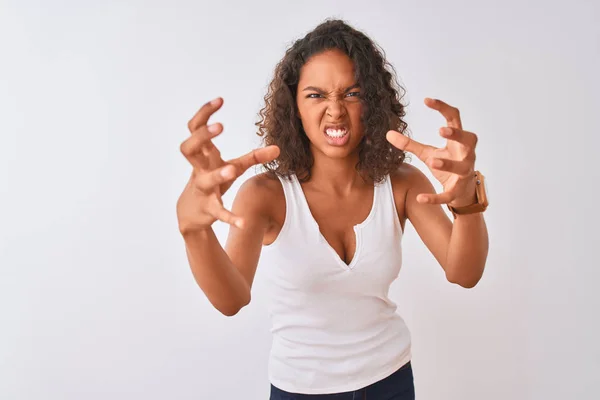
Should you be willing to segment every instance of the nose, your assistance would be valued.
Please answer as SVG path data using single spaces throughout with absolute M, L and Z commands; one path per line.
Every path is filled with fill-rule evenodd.
M 333 99 L 328 103 L 327 114 L 334 120 L 338 120 L 342 118 L 346 113 L 345 105 L 342 103 L 344 102 L 337 99 Z

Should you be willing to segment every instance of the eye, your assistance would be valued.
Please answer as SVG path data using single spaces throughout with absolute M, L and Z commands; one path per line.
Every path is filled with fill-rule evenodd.
M 306 96 L 306 98 L 318 98 L 323 96 L 320 94 L 315 93 L 311 93 Z
M 360 92 L 351 92 L 346 95 L 348 97 L 360 97 Z

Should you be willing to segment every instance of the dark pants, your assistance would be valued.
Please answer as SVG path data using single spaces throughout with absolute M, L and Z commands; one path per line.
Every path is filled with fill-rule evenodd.
M 314 395 L 289 393 L 279 389 L 272 385 L 271 388 L 270 400 L 366 400 L 415 400 L 415 394 L 412 367 L 410 361 L 388 377 L 364 388 L 355 391 L 342 393 Z

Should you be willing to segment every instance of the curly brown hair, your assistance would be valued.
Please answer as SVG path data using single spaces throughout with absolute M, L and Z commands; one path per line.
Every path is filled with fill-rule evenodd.
M 262 165 L 268 172 L 285 178 L 295 173 L 301 181 L 310 180 L 313 157 L 309 145 L 309 140 L 302 126 L 296 102 L 297 87 L 302 66 L 313 56 L 328 50 L 337 49 L 345 53 L 354 62 L 356 79 L 361 89 L 360 101 L 364 104 L 361 118 L 364 128 L 364 136 L 359 145 L 359 161 L 355 167 L 364 178 L 369 178 L 375 182 L 381 182 L 384 176 L 396 169 L 404 162 L 406 156 L 404 152 L 392 146 L 385 137 L 388 130 L 393 129 L 408 136 L 408 124 L 402 119 L 405 115 L 405 106 L 400 102 L 406 91 L 398 84 L 393 66 L 386 61 L 384 51 L 365 34 L 353 28 L 342 20 L 325 20 L 303 38 L 295 41 L 275 68 L 274 75 L 264 99 L 266 105 L 259 112 L 260 121 L 255 124 L 264 145 L 277 145 L 281 151 L 279 157 L 273 161 Z

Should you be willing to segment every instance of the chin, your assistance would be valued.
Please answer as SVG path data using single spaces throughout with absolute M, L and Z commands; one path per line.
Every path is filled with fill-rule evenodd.
M 350 157 L 354 155 L 358 155 L 358 146 L 350 143 L 345 146 L 335 147 L 325 143 L 318 145 L 317 150 L 329 158 L 336 159 L 344 159 Z M 314 150 L 315 145 L 312 149 Z
M 347 158 L 355 153 L 357 153 L 357 149 L 347 148 L 348 149 L 340 148 L 326 148 L 324 152 L 326 156 L 330 158 L 337 159 L 342 159 Z

